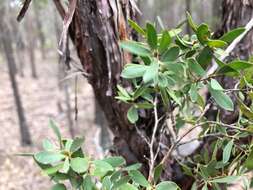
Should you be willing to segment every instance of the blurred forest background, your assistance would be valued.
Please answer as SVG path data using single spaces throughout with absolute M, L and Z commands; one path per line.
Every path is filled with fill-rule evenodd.
M 42 176 L 39 171 L 34 165 L 33 160 L 13 156 L 14 153 L 25 152 L 31 152 L 40 149 L 41 140 L 46 137 L 53 136 L 51 130 L 47 127 L 50 117 L 58 123 L 63 133 L 66 137 L 70 137 L 74 135 L 84 135 L 86 138 L 86 151 L 90 154 L 99 157 L 107 153 L 108 148 L 111 148 L 110 137 L 109 133 L 105 128 L 106 123 L 102 114 L 93 97 L 92 89 L 85 80 L 78 68 L 80 67 L 79 63 L 72 45 L 70 43 L 70 50 L 72 58 L 74 61 L 74 66 L 69 69 L 62 66 L 58 53 L 58 44 L 62 29 L 62 23 L 52 1 L 42 0 L 34 0 L 32 5 L 26 15 L 24 20 L 20 23 L 16 22 L 16 17 L 21 7 L 22 2 L 17 0 L 1 0 L 0 3 L 0 79 L 0 132 L 1 136 L 0 141 L 0 190 L 20 190 L 49 189 L 50 184 L 47 178 Z M 160 18 L 166 27 L 175 27 L 185 19 L 185 10 L 191 12 L 196 22 L 206 22 L 211 25 L 214 30 L 219 24 L 221 0 L 140 0 L 138 3 L 142 13 L 139 17 L 139 21 L 144 24 L 146 20 L 157 22 Z

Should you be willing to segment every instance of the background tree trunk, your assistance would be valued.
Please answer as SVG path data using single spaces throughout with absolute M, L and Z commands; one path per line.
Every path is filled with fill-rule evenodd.
M 27 18 L 25 25 L 26 23 L 26 28 L 28 36 L 26 36 L 27 38 L 26 37 L 28 44 L 28 48 L 27 48 L 29 56 L 30 65 L 32 78 L 37 79 L 35 78 L 39 78 L 38 77 L 36 68 L 35 57 L 36 41 L 34 35 L 34 25 L 31 16 L 33 15 L 28 15 Z
M 3 45 L 3 47 L 5 54 L 8 67 L 9 76 L 10 78 L 13 91 L 18 117 L 20 129 L 21 139 L 21 144 L 24 145 L 31 145 L 32 143 L 29 131 L 23 109 L 18 88 L 18 87 L 15 76 L 15 69 L 14 64 L 15 66 L 15 61 L 13 53 L 12 42 L 10 36 L 10 31 L 7 25 L 1 17 L 0 22 L 1 42 Z
M 186 8 L 185 7 L 186 12 L 192 13 L 191 12 L 191 0 L 185 0 L 185 4 Z M 191 33 L 191 29 L 189 24 L 187 22 L 186 27 L 186 33 L 190 35 Z
M 242 0 L 223 0 L 222 5 L 222 23 L 218 30 L 216 31 L 215 36 L 218 37 L 222 36 L 225 33 L 233 29 L 240 27 L 244 27 L 249 21 L 253 16 L 253 0 L 246 1 Z M 244 60 L 248 60 L 253 51 L 253 38 L 252 40 L 253 33 L 252 29 L 247 35 L 236 47 L 227 59 L 228 60 L 238 58 Z M 231 112 L 223 110 L 221 114 L 221 120 L 226 123 L 232 123 L 237 120 L 239 113 L 238 111 Z M 225 89 L 233 89 L 237 81 L 230 77 L 223 77 L 219 79 Z M 217 114 L 214 109 L 210 109 L 208 113 L 209 118 L 213 118 Z M 236 98 L 233 96 L 231 97 L 236 105 Z
M 41 7 L 39 5 L 40 2 L 35 1 L 33 2 L 34 14 L 35 14 L 34 18 L 36 26 L 36 30 L 40 45 L 39 43 L 39 45 L 42 57 L 42 59 L 45 59 L 46 57 L 45 41 L 45 36 L 43 32 L 42 23 L 40 19 L 41 19 L 41 10 L 40 12 Z

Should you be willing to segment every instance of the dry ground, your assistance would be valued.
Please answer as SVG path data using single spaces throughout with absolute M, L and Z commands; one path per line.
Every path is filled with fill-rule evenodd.
M 8 75 L 6 63 L 0 59 L 0 135 L 0 190 L 45 190 L 50 189 L 50 183 L 47 177 L 43 177 L 32 159 L 13 156 L 14 153 L 38 151 L 41 147 L 41 142 L 44 137 L 55 138 L 52 132 L 48 127 L 49 118 L 52 118 L 59 123 L 61 131 L 65 137 L 70 137 L 66 119 L 66 114 L 58 110 L 57 102 L 60 102 L 64 110 L 65 109 L 64 98 L 64 93 L 58 90 L 57 81 L 57 61 L 54 56 L 43 61 L 38 58 L 36 62 L 39 79 L 31 79 L 29 62 L 25 60 L 25 77 L 16 76 L 25 112 L 34 145 L 31 147 L 24 147 L 20 146 L 20 138 L 18 122 L 11 86 Z M 78 86 L 78 107 L 79 111 L 78 118 L 78 125 L 75 129 L 77 134 L 87 136 L 85 148 L 91 154 L 96 154 L 97 150 L 97 146 L 95 146 L 96 139 L 92 139 L 97 132 L 97 128 L 93 123 L 94 114 L 93 97 L 92 90 L 85 80 L 80 75 Z M 71 102 L 73 108 L 74 106 L 74 89 L 71 89 Z

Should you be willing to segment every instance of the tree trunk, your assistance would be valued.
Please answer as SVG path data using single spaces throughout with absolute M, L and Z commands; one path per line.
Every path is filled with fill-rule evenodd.
M 215 34 L 216 37 L 220 37 L 225 33 L 233 29 L 240 27 L 244 27 L 249 21 L 253 15 L 253 0 L 246 1 L 242 0 L 223 0 L 222 5 L 222 23 L 220 27 Z M 231 54 L 228 58 L 228 60 L 232 59 L 239 58 L 243 60 L 248 60 L 253 51 L 253 38 L 252 40 L 253 31 L 251 30 L 243 40 L 239 43 Z M 221 114 L 221 120 L 226 123 L 232 123 L 238 119 L 239 113 L 238 111 L 231 112 L 223 110 Z M 219 79 L 220 81 L 226 89 L 233 89 L 237 81 L 230 77 L 223 77 Z M 215 117 L 216 113 L 212 108 L 208 114 L 211 117 Z M 233 95 L 232 97 L 231 97 L 236 105 L 236 99 Z
M 82 1 L 77 1 L 77 6 L 70 30 L 70 35 L 76 47 L 79 57 L 84 69 L 90 76 L 88 79 L 94 90 L 96 100 L 104 112 L 108 122 L 108 124 L 115 137 L 114 140 L 115 152 L 125 157 L 128 163 L 135 163 L 137 162 L 144 163 L 144 170 L 148 172 L 148 163 L 145 157 L 149 157 L 148 153 L 149 149 L 145 141 L 137 132 L 134 126 L 129 123 L 126 117 L 126 113 L 128 109 L 127 105 L 120 103 L 114 98 L 117 93 L 116 85 L 121 83 L 120 74 L 124 64 L 131 61 L 131 57 L 126 54 L 124 56 L 119 47 L 118 41 L 133 37 L 133 33 L 128 27 L 126 22 L 128 18 L 135 18 L 135 12 L 129 0 L 120 1 L 94 0 L 95 1 L 86 0 Z M 152 119 L 147 119 L 138 125 L 143 129 L 150 127 L 152 130 Z
M 108 150 L 111 144 L 110 135 L 108 131 L 108 126 L 107 121 L 104 114 L 97 101 L 98 100 L 94 100 L 95 104 L 95 119 L 94 124 L 95 122 L 96 126 L 100 128 L 100 137 L 99 141 L 100 145 L 104 151 Z
M 11 82 L 14 97 L 18 116 L 20 129 L 21 139 L 22 146 L 23 145 L 31 145 L 32 143 L 31 139 L 23 109 L 16 80 L 15 76 L 15 72 L 14 68 L 15 62 L 14 58 L 12 45 L 10 35 L 9 37 L 10 31 L 8 27 L 4 22 L 4 19 L 0 19 L 0 29 L 1 35 L 0 35 L 7 62 L 9 75 Z
M 40 8 L 38 3 L 40 3 L 35 1 L 34 0 L 33 5 L 35 15 L 34 20 L 35 18 L 36 29 L 37 35 L 40 43 L 39 47 L 40 45 L 41 56 L 42 54 L 42 59 L 45 59 L 46 58 L 45 41 L 45 36 L 43 32 L 42 23 L 40 18 L 41 18 Z
M 186 9 L 185 7 L 186 12 L 192 13 L 191 12 L 191 0 L 185 0 Z M 189 24 L 187 22 L 186 29 L 187 34 L 189 34 L 190 36 L 191 32 L 191 28 Z
M 35 59 L 35 55 L 36 41 L 34 35 L 34 29 L 33 20 L 31 16 L 32 15 L 28 15 L 26 23 L 26 28 L 30 30 L 27 30 L 27 34 L 28 34 L 27 38 L 28 44 L 28 48 L 27 48 L 29 56 L 31 72 L 32 78 L 37 79 L 38 77 L 36 67 Z

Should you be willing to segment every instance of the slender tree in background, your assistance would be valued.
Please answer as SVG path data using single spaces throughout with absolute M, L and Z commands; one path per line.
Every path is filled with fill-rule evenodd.
M 46 54 L 45 43 L 46 39 L 45 41 L 45 36 L 43 31 L 41 18 L 42 18 L 41 10 L 42 8 L 42 4 L 43 2 L 38 1 L 34 1 L 33 4 L 34 14 L 37 16 L 34 16 L 34 18 L 36 26 L 36 30 L 39 41 L 39 45 L 42 57 L 44 59 L 46 58 Z
M 35 52 L 36 42 L 34 34 L 35 31 L 34 24 L 32 17 L 34 15 L 30 14 L 28 15 L 27 16 L 27 21 L 26 19 L 25 23 L 27 34 L 26 38 L 28 43 L 27 48 L 29 56 L 30 65 L 31 71 L 31 75 L 34 79 L 38 78 L 37 69 L 36 69 Z
M 32 143 L 28 127 L 24 113 L 24 109 L 23 109 L 18 87 L 15 76 L 15 68 L 14 70 L 15 61 L 13 53 L 12 42 L 10 36 L 10 31 L 8 25 L 6 24 L 3 16 L 0 17 L 0 22 L 1 42 L 3 46 L 3 49 L 5 54 L 8 67 L 9 75 L 11 82 L 14 97 L 18 116 L 19 124 L 20 128 L 21 140 L 22 145 L 31 145 Z M 1 11 L 1 15 L 4 15 L 4 8 L 1 8 L 0 13 Z
M 185 0 L 186 12 L 192 13 L 191 12 L 191 0 Z M 190 36 L 191 32 L 191 29 L 189 24 L 187 22 L 186 29 L 187 34 L 189 34 Z

